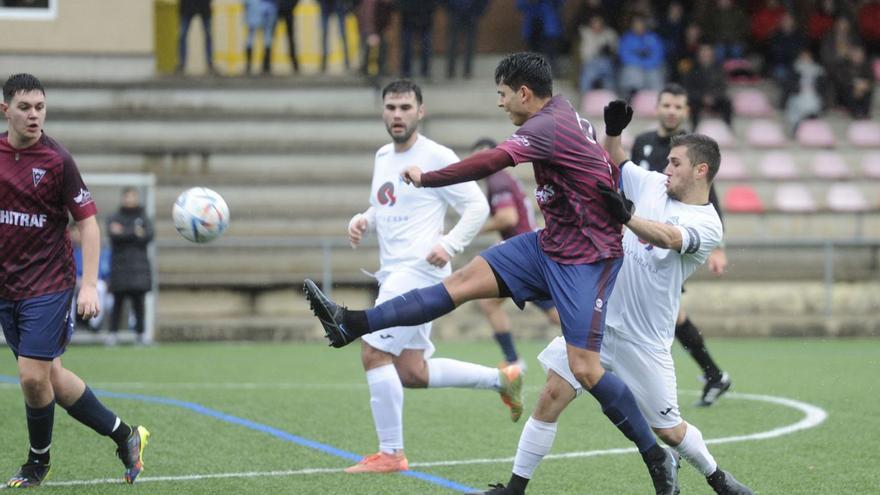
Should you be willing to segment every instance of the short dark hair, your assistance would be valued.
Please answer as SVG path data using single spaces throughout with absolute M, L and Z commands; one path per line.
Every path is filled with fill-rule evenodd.
M 392 81 L 385 86 L 382 91 L 382 98 L 383 100 L 388 93 L 399 94 L 414 93 L 418 104 L 421 105 L 423 101 L 421 89 L 415 82 L 409 79 L 398 79 Z
M 485 148 L 491 149 L 497 147 L 497 142 L 493 139 L 486 137 L 484 137 L 477 140 L 471 147 L 472 152 L 478 149 Z
M 677 83 L 670 83 L 665 85 L 662 89 L 658 94 L 658 103 L 663 94 L 669 94 L 675 96 L 685 96 L 687 101 L 687 92 L 685 88 L 681 85 Z
M 693 165 L 695 166 L 701 163 L 706 163 L 709 168 L 707 175 L 707 180 L 710 184 L 714 179 L 720 167 L 721 158 L 718 144 L 714 139 L 708 136 L 701 134 L 691 133 L 693 134 L 681 134 L 672 137 L 670 143 L 670 149 L 679 146 L 684 146 L 687 150 L 687 155 Z
M 45 91 L 39 79 L 31 74 L 23 73 L 11 75 L 6 81 L 3 86 L 3 98 L 5 103 L 10 103 L 14 96 L 21 92 L 39 91 L 45 95 Z
M 124 186 L 121 191 L 121 195 L 125 195 L 132 192 L 139 193 L 139 188 L 138 188 L 134 186 Z
M 498 63 L 495 73 L 495 81 L 497 85 L 504 84 L 516 90 L 523 86 L 528 87 L 538 98 L 547 98 L 553 95 L 553 84 L 551 66 L 543 55 L 531 52 L 521 52 L 508 55 Z

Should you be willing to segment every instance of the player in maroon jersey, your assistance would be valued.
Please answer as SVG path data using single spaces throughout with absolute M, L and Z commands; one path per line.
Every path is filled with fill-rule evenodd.
M 505 170 L 501 170 L 485 178 L 487 199 L 490 205 L 490 216 L 482 228 L 482 232 L 498 232 L 504 241 L 518 235 L 536 230 L 535 216 L 531 201 L 526 195 L 523 185 L 512 174 Z M 519 364 L 524 371 L 526 363 L 518 356 L 511 332 L 511 321 L 502 307 L 505 298 L 489 298 L 477 300 L 481 310 L 489 322 L 495 339 L 504 354 L 505 364 Z M 560 325 L 559 315 L 552 300 L 531 301 L 546 314 L 550 324 Z M 493 139 L 482 138 L 471 147 L 471 154 L 494 148 L 498 145 Z
M 511 297 L 520 308 L 526 301 L 553 299 L 559 312 L 569 365 L 576 379 L 601 404 L 603 412 L 626 437 L 635 443 L 649 471 L 657 494 L 668 495 L 678 494 L 677 455 L 660 448 L 630 389 L 617 376 L 602 369 L 599 355 L 605 324 L 605 307 L 622 263 L 621 226 L 609 213 L 597 184 L 612 186 L 616 183 L 606 152 L 597 141 L 592 124 L 579 116 L 570 102 L 560 95 L 554 96 L 549 62 L 538 53 L 516 53 L 503 58 L 495 70 L 499 106 L 519 129 L 496 149 L 484 151 L 441 169 L 424 173 L 417 167 L 409 167 L 402 176 L 406 182 L 416 187 L 438 187 L 483 178 L 507 167 L 531 161 L 537 185 L 536 196 L 547 226 L 542 230 L 519 235 L 485 251 L 437 285 L 416 289 L 365 311 L 348 310 L 324 295 L 313 281 L 306 280 L 303 288 L 333 347 L 341 347 L 363 335 L 385 328 L 418 324 L 438 318 L 466 301 L 485 298 Z M 541 441 L 557 424 L 540 420 L 547 411 L 535 410 L 525 425 L 520 441 L 528 444 L 528 449 L 518 449 L 515 467 L 534 461 L 520 458 L 520 452 L 531 451 L 534 459 L 550 446 Z M 510 495 L 524 494 L 530 473 L 515 470 L 507 486 L 497 485 L 488 493 Z
M 4 83 L 1 109 L 8 123 L 8 131 L 0 135 L 0 287 L 0 320 L 6 341 L 17 360 L 21 387 L 25 400 L 30 447 L 26 462 L 6 484 L 10 487 L 39 486 L 50 471 L 50 450 L 56 402 L 75 419 L 117 443 L 117 454 L 125 466 L 124 480 L 132 484 L 143 469 L 141 458 L 149 433 L 143 426 L 129 426 L 103 405 L 81 379 L 62 365 L 61 358 L 75 326 L 70 310 L 77 273 L 67 228 L 68 214 L 72 215 L 82 236 L 83 256 L 83 279 L 76 305 L 77 313 L 87 320 L 100 312 L 96 288 L 100 247 L 100 230 L 95 218 L 97 208 L 71 156 L 65 148 L 42 131 L 46 110 L 45 92 L 40 81 L 30 74 L 15 74 Z

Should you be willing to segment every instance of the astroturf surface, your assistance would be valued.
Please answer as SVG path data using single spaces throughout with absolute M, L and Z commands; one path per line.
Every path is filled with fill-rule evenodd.
M 52 475 L 43 490 L 49 493 L 150 493 L 425 494 L 457 493 L 508 479 L 521 429 L 545 378 L 535 357 L 546 342 L 518 342 L 520 353 L 528 359 L 526 411 L 520 423 L 512 423 L 496 392 L 481 390 L 438 389 L 405 391 L 404 426 L 406 449 L 411 474 L 349 475 L 340 471 L 378 448 L 357 344 L 338 351 L 319 344 L 166 344 L 143 348 L 72 347 L 64 357 L 65 365 L 85 379 L 111 409 L 129 423 L 145 425 L 153 434 L 145 455 L 145 472 L 133 487 L 122 484 L 122 464 L 116 459 L 112 442 L 91 432 L 57 407 L 52 453 Z M 733 392 L 706 410 L 692 406 L 701 387 L 696 366 L 676 344 L 675 353 L 683 418 L 700 427 L 706 440 L 728 439 L 708 446 L 719 464 L 760 494 L 880 494 L 880 340 L 712 340 L 708 341 L 714 357 L 733 379 Z M 528 492 L 535 494 L 651 494 L 650 480 L 639 456 L 633 452 L 614 453 L 632 445 L 608 422 L 590 395 L 581 396 L 562 416 L 552 454 L 539 466 Z M 10 352 L 0 362 L 0 476 L 11 476 L 25 459 L 27 444 L 23 402 L 15 378 L 17 368 Z M 436 355 L 495 366 L 501 354 L 493 343 L 440 343 Z M 683 494 L 713 493 L 692 466 L 684 464 L 680 472 Z

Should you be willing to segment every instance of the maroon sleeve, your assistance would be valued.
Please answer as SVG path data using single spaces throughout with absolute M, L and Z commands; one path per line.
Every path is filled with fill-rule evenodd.
M 63 160 L 63 192 L 65 204 L 76 222 L 97 214 L 97 207 L 80 174 L 72 157 L 67 153 L 61 153 Z
M 496 148 L 479 152 L 467 158 L 438 170 L 424 173 L 421 177 L 422 187 L 442 187 L 454 184 L 481 179 L 507 167 L 515 165 L 512 157 L 505 151 Z

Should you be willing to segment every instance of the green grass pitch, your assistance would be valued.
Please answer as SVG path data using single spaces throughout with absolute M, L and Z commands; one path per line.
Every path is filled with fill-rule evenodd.
M 370 454 L 377 446 L 357 344 L 338 351 L 318 344 L 169 344 L 145 348 L 72 347 L 65 356 L 65 364 L 105 394 L 103 401 L 127 421 L 147 425 L 153 435 L 145 456 L 146 471 L 134 486 L 124 485 L 112 442 L 89 431 L 57 408 L 50 484 L 40 489 L 48 493 L 315 494 L 441 494 L 458 492 L 443 483 L 477 488 L 508 479 L 523 421 L 513 425 L 495 392 L 448 389 L 406 391 L 404 409 L 406 453 L 413 469 L 431 479 L 400 475 L 348 475 L 340 471 L 352 463 L 338 453 Z M 743 436 L 776 430 L 805 421 L 805 412 L 787 405 L 748 398 L 746 394 L 787 398 L 827 411 L 827 419 L 816 426 L 776 437 L 709 445 L 718 462 L 760 494 L 880 494 L 880 385 L 880 340 L 711 340 L 709 344 L 718 362 L 732 375 L 735 392 L 708 409 L 692 407 L 699 386 L 695 364 L 676 346 L 675 351 L 683 417 L 700 427 L 706 439 Z M 529 494 L 641 494 L 653 492 L 645 469 L 636 453 L 610 454 L 602 452 L 631 446 L 604 417 L 592 397 L 582 396 L 563 414 L 552 453 L 572 456 L 547 458 L 537 470 Z M 14 379 L 16 366 L 10 352 L 0 363 L 0 476 L 12 475 L 24 458 L 27 446 L 23 400 Z M 439 343 L 437 355 L 495 365 L 501 355 L 493 343 Z M 535 357 L 546 342 L 519 342 L 520 353 L 528 358 L 526 414 L 534 404 L 544 376 Z M 685 464 L 680 471 L 683 494 L 711 494 L 711 490 L 693 468 Z M 330 452 L 301 445 L 309 441 L 318 443 Z

